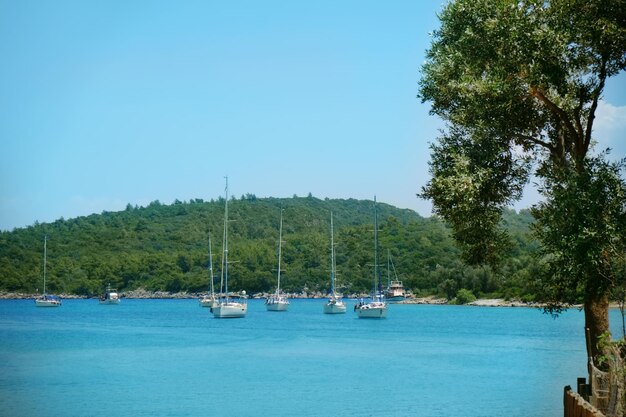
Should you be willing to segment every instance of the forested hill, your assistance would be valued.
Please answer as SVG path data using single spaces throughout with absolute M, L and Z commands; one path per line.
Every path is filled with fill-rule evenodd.
M 214 273 L 219 280 L 223 239 L 224 199 L 207 202 L 196 200 L 165 205 L 156 201 L 145 207 L 127 206 L 126 210 L 57 221 L 0 233 L 0 290 L 33 293 L 43 288 L 43 238 L 48 235 L 47 292 L 95 295 L 108 283 L 122 291 L 140 288 L 155 291 L 205 291 L 208 286 L 209 235 L 212 243 Z M 373 231 L 374 213 L 372 200 L 318 199 L 314 197 L 263 198 L 247 195 L 229 200 L 229 288 L 236 290 L 244 289 L 251 293 L 274 290 L 276 281 L 279 219 L 283 208 L 282 286 L 287 292 L 327 291 L 330 271 L 330 213 L 333 212 L 339 288 L 348 293 L 368 291 L 373 285 L 374 246 Z M 398 276 L 413 292 L 453 294 L 457 289 L 466 288 L 475 292 L 516 296 L 528 294 L 526 286 L 533 244 L 527 236 L 530 215 L 527 211 L 506 213 L 505 223 L 517 244 L 503 270 L 496 274 L 481 268 L 467 268 L 460 263 L 458 251 L 445 225 L 436 218 L 423 218 L 413 211 L 378 202 L 380 260 L 386 277 L 387 253 L 391 255 Z

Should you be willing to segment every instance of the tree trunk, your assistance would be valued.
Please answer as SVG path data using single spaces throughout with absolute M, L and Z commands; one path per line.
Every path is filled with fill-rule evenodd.
M 603 354 L 598 345 L 601 336 L 605 333 L 609 333 L 609 319 L 608 315 L 609 307 L 608 295 L 594 295 L 587 297 L 584 306 L 587 349 L 588 357 L 593 358 L 595 366 L 598 366 L 598 358 Z

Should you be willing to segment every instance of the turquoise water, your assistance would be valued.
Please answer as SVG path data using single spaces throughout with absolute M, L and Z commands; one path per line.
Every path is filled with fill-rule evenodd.
M 62 307 L 55 309 L 36 308 L 31 300 L 0 301 L 0 414 L 7 416 L 177 416 L 340 416 L 453 416 L 457 417 L 500 416 L 562 416 L 562 386 L 575 383 L 576 377 L 585 375 L 583 314 L 573 309 L 555 320 L 535 309 L 413 305 L 391 305 L 387 320 L 357 319 L 350 306 L 346 315 L 322 315 L 323 300 L 293 300 L 288 313 L 266 312 L 261 300 L 251 300 L 246 319 L 214 319 L 207 309 L 198 307 L 197 300 L 123 300 L 120 305 L 103 306 L 95 300 L 65 300 Z

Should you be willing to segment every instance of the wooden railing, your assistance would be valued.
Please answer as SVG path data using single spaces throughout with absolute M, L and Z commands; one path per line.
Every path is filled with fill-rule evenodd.
M 572 391 L 570 386 L 566 386 L 564 389 L 564 417 L 605 417 L 603 413 L 590 404 L 583 396 L 578 393 Z

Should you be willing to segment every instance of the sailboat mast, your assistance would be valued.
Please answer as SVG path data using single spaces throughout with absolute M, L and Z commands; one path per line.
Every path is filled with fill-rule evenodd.
M 335 262 L 334 241 L 333 216 L 331 211 L 331 293 L 333 297 L 335 294 Z
M 43 279 L 44 284 L 43 289 L 43 294 L 46 295 L 46 284 L 47 264 L 47 235 L 45 235 L 44 238 L 44 260 L 43 271 L 43 275 L 44 281 Z
M 378 246 L 378 231 L 377 214 L 376 199 L 376 195 L 374 198 L 374 204 L 375 224 L 374 228 L 375 246 L 375 293 L 381 291 L 381 285 L 379 265 Z
M 225 293 L 227 299 L 228 297 L 228 177 L 225 177 L 226 181 L 225 192 L 225 218 L 224 241 L 224 269 Z
M 279 236 L 278 258 L 278 267 L 277 286 L 276 295 L 279 296 L 280 290 L 281 267 L 281 257 L 282 235 L 283 213 L 283 209 L 281 209 L 280 219 Z
M 210 282 L 210 287 L 211 297 L 214 297 L 214 279 L 212 263 L 211 238 L 209 234 L 209 262 Z
M 226 236 L 226 232 L 227 222 L 225 217 L 224 222 L 223 236 L 222 245 L 221 268 L 220 273 L 220 294 L 221 296 L 224 292 L 224 267 L 225 265 L 224 252 Z
M 387 265 L 387 273 L 388 283 L 388 287 L 390 287 L 390 251 L 388 248 Z

